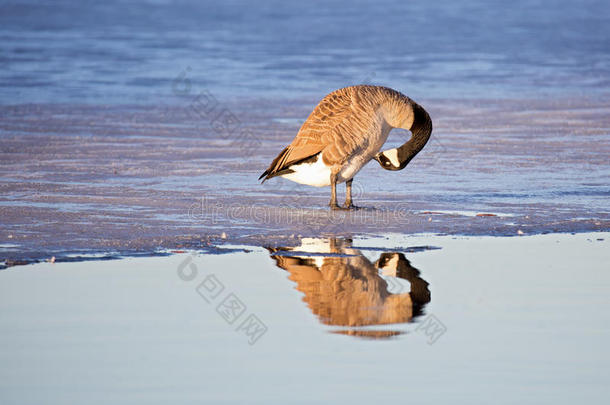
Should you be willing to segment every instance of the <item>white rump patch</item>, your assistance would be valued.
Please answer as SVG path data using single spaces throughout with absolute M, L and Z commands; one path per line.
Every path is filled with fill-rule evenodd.
M 321 153 L 317 155 L 317 159 L 315 162 L 305 163 L 290 166 L 289 168 L 295 172 L 286 174 L 279 176 L 301 184 L 319 187 L 328 186 L 330 185 L 330 168 L 323 163 L 322 155 Z

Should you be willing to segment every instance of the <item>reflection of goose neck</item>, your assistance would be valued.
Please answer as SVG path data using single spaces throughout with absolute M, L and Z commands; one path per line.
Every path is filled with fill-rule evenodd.
M 384 275 L 393 276 L 407 280 L 410 284 L 410 294 L 414 308 L 413 316 L 420 315 L 424 305 L 430 302 L 431 298 L 431 294 L 428 288 L 429 283 L 424 280 L 420 277 L 420 271 L 411 265 L 410 261 L 401 253 L 383 253 L 380 258 L 376 263 Z

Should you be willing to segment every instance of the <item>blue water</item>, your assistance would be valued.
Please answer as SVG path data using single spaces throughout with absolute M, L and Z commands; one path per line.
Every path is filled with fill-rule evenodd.
M 407 404 L 604 404 L 610 394 L 608 379 L 610 324 L 609 274 L 610 233 L 571 235 L 544 235 L 515 238 L 462 238 L 432 236 L 355 239 L 350 257 L 316 256 L 314 260 L 284 261 L 284 269 L 263 249 L 224 255 L 187 255 L 78 263 L 45 263 L 0 272 L 0 396 L 3 405 L 76 404 Z M 345 313 L 355 320 L 362 311 L 375 317 L 385 306 L 414 295 L 417 287 L 425 286 L 430 293 L 422 314 L 409 321 L 354 327 L 338 324 L 331 315 Z M 414 281 L 386 274 L 383 281 L 370 267 L 382 254 L 375 247 L 420 246 L 430 244 L 443 248 L 404 254 Z M 224 303 L 238 301 L 245 307 L 232 322 L 223 313 Z M 252 313 L 266 328 L 250 334 L 240 326 Z M 213 298 L 204 286 L 207 279 L 224 286 Z M 325 247 L 322 240 L 311 240 L 307 250 L 321 252 Z M 412 308 L 397 307 L 393 315 L 408 318 Z M 363 308 L 363 296 L 384 304 Z M 431 320 L 438 328 L 429 328 Z
M 173 101 L 172 83 L 182 72 L 187 73 L 194 87 L 207 89 L 224 98 L 290 98 L 313 95 L 320 96 L 335 88 L 357 83 L 367 82 L 395 87 L 416 98 L 491 98 L 605 96 L 610 91 L 610 6 L 607 1 L 548 1 L 520 0 L 509 2 L 468 1 L 406 2 L 402 1 L 356 2 L 315 1 L 301 2 L 269 1 L 263 3 L 239 1 L 59 1 L 0 1 L 0 104 L 54 102 L 87 103 L 165 103 Z

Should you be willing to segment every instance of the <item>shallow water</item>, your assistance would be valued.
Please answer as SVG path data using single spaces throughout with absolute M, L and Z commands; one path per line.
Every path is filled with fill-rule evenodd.
M 243 246 L 250 251 L 219 256 L 183 254 L 160 258 L 136 258 L 110 262 L 40 264 L 0 271 L 0 390 L 3 402 L 20 404 L 81 402 L 162 403 L 172 402 L 281 403 L 401 401 L 471 403 L 475 402 L 557 404 L 585 401 L 598 404 L 610 393 L 607 382 L 610 360 L 606 346 L 610 333 L 608 288 L 609 232 L 572 235 L 543 235 L 518 238 L 389 235 L 379 238 L 358 238 L 351 241 L 311 239 L 273 254 L 265 248 Z

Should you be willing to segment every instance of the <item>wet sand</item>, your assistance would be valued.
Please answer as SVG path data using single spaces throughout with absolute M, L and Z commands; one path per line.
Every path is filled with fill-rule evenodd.
M 250 246 L 251 251 L 224 255 L 194 255 L 188 253 L 159 258 L 132 258 L 109 262 L 37 264 L 0 271 L 0 397 L 3 403 L 35 404 L 43 403 L 218 403 L 365 403 L 384 401 L 432 403 L 572 404 L 576 401 L 598 403 L 610 394 L 607 381 L 610 358 L 606 348 L 610 333 L 607 262 L 610 233 L 525 236 L 521 238 L 388 235 L 382 238 L 356 238 L 353 242 L 321 240 L 283 246 L 278 252 Z M 242 327 L 246 319 L 260 321 L 258 330 Z M 237 303 L 237 316 L 230 314 L 222 303 Z M 401 270 L 393 274 L 385 256 Z M 401 261 L 389 257 L 401 252 Z M 416 248 L 431 245 L 441 249 Z
M 600 99 L 567 98 L 532 100 L 417 100 L 429 110 L 435 123 L 432 140 L 404 171 L 393 173 L 382 170 L 372 161 L 354 178 L 355 203 L 372 209 L 348 213 L 328 212 L 329 189 L 308 187 L 275 178 L 261 186 L 256 179 L 282 147 L 289 143 L 317 100 L 313 98 L 285 100 L 218 100 L 217 111 L 227 111 L 240 119 L 231 125 L 205 112 L 195 88 L 188 93 L 171 95 L 171 104 L 160 106 L 37 104 L 0 106 L 0 258 L 8 265 L 47 259 L 65 260 L 78 255 L 100 254 L 117 256 L 196 248 L 214 253 L 222 243 L 290 244 L 302 236 L 338 235 L 374 235 L 383 232 L 479 235 L 522 235 L 555 232 L 605 231 L 610 230 L 609 143 L 610 103 Z M 405 131 L 392 132 L 388 145 L 400 145 L 409 134 Z

